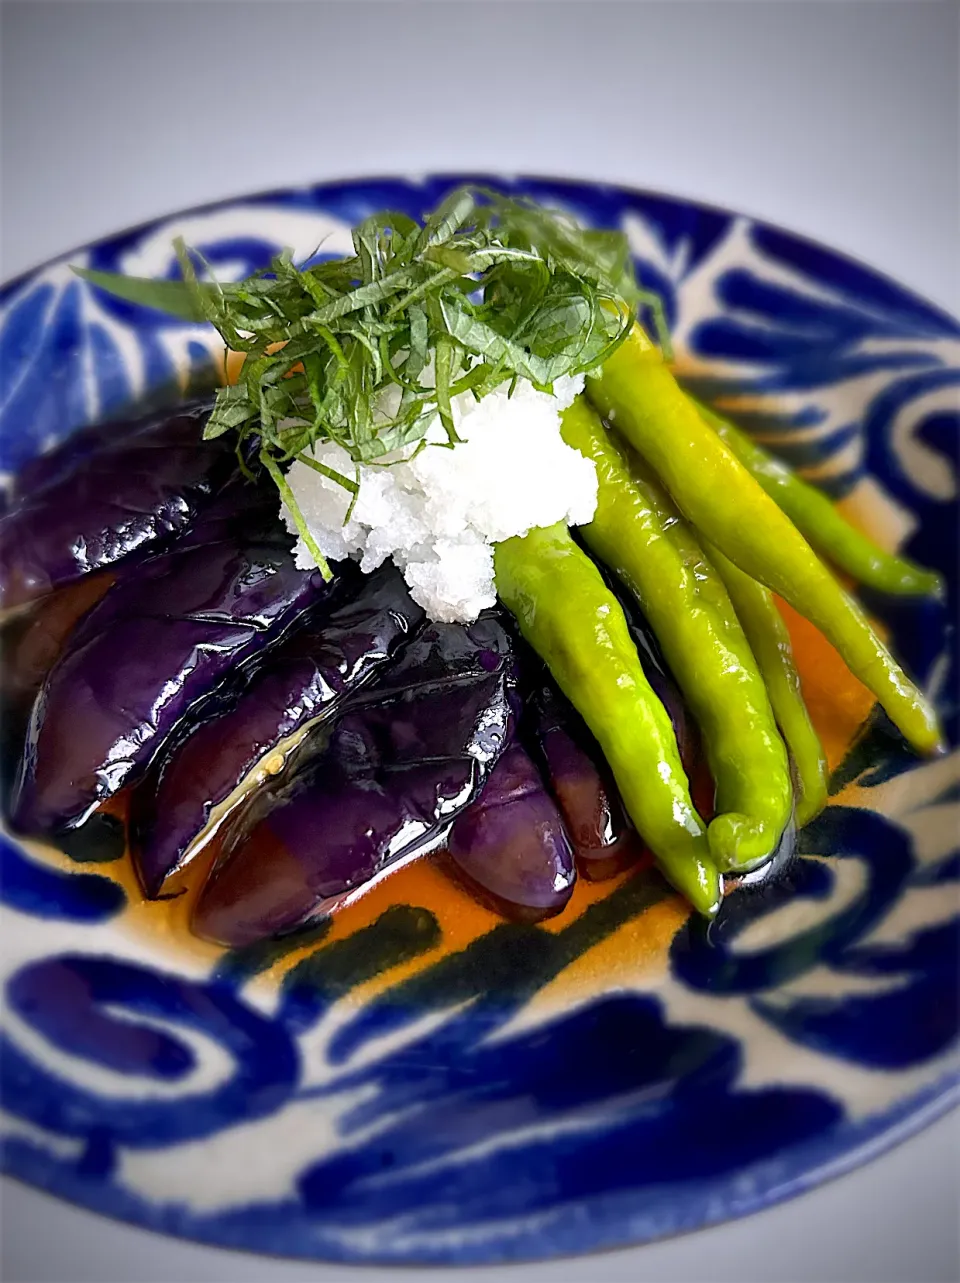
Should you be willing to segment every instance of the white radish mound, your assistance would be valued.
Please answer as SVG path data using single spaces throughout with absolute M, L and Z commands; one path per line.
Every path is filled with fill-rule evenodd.
M 438 419 L 427 428 L 428 446 L 413 459 L 386 466 L 361 465 L 359 494 L 349 521 L 344 523 L 351 496 L 345 489 L 301 462 L 294 463 L 286 477 L 312 535 L 324 556 L 335 560 L 353 557 L 368 574 L 390 556 L 401 570 L 413 597 L 433 621 L 470 622 L 495 602 L 493 544 L 560 521 L 573 526 L 591 521 L 597 506 L 596 466 L 561 439 L 560 414 L 583 388 L 583 376 L 558 378 L 552 396 L 519 379 L 511 397 L 508 382 L 478 402 L 468 392 L 453 400 L 453 418 L 463 443 L 450 448 Z M 313 457 L 349 478 L 355 475 L 354 466 L 341 446 L 318 444 Z M 296 547 L 297 565 L 305 569 L 315 563 L 301 538 Z

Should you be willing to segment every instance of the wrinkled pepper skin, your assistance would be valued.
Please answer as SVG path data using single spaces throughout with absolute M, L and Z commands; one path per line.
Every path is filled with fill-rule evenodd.
M 896 555 L 885 552 L 846 520 L 826 495 L 802 479 L 733 424 L 702 403 L 690 398 L 705 420 L 816 550 L 859 583 L 885 593 L 904 596 L 937 595 L 943 590 L 940 576 Z
M 263 789 L 236 829 L 226 826 L 222 860 L 200 894 L 192 926 L 200 936 L 234 948 L 295 929 L 328 911 L 336 901 L 402 858 L 436 845 L 455 818 L 474 800 L 513 734 L 511 691 L 514 675 L 511 639 L 494 617 L 483 617 L 472 625 L 433 624 L 425 628 L 377 683 L 362 692 L 334 728 L 327 747 L 276 789 Z
M 699 727 L 716 789 L 717 816 L 709 826 L 710 848 L 722 871 L 752 867 L 772 855 L 791 816 L 793 801 L 788 760 L 761 673 L 721 580 L 705 558 L 695 536 L 654 478 L 613 439 L 588 403 L 579 399 L 562 416 L 563 439 L 596 464 L 599 485 L 597 511 L 580 533 L 590 550 L 614 571 L 635 598 L 658 639 Z
M 547 681 L 538 686 L 531 700 L 535 738 L 549 778 L 550 789 L 556 799 L 572 844 L 579 872 L 590 881 L 599 881 L 614 875 L 635 861 L 642 851 L 642 844 L 626 818 L 613 780 L 598 745 L 571 704 Z
M 799 676 L 794 660 L 790 634 L 770 591 L 742 572 L 716 549 L 707 544 L 706 549 L 711 562 L 724 582 L 764 679 L 774 713 L 792 758 L 798 788 L 795 806 L 795 822 L 801 828 L 818 814 L 826 803 L 828 791 L 828 770 L 826 757 L 803 698 Z
M 184 531 L 237 467 L 233 451 L 222 441 L 202 442 L 202 432 L 211 406 L 207 402 L 150 418 L 145 424 L 111 425 L 109 443 L 85 453 L 69 445 L 29 466 L 23 480 L 33 484 L 0 520 L 0 610 L 16 609 L 84 576 L 112 566 L 123 560 L 155 551 Z
M 655 470 L 683 515 L 745 573 L 780 595 L 827 636 L 854 674 L 872 691 L 907 741 L 921 754 L 941 751 L 941 734 L 933 708 L 890 655 L 861 610 L 816 555 L 796 527 L 701 416 L 696 406 L 683 393 L 658 351 L 638 326 L 608 360 L 597 378 L 587 378 L 587 394 L 597 409 Z
M 500 757 L 477 800 L 453 823 L 447 842 L 446 853 L 465 882 L 507 915 L 529 921 L 556 915 L 564 908 L 572 893 L 576 878 L 573 852 L 564 822 L 533 761 L 519 744 L 513 743 Z
M 236 791 L 254 775 L 262 782 L 286 767 L 282 744 L 292 751 L 295 737 L 329 722 L 341 712 L 345 702 L 376 676 L 424 622 L 424 612 L 413 601 L 399 572 L 389 563 L 369 576 L 358 576 L 355 593 L 281 643 L 254 672 L 230 708 L 196 726 L 170 750 L 135 793 L 131 810 L 131 853 L 147 896 L 159 895 L 169 875 L 182 867 L 197 850 L 197 842 L 219 807 L 221 823 L 231 799 L 244 806 Z
M 612 771 L 629 816 L 655 856 L 665 876 L 706 917 L 716 914 L 721 896 L 719 873 L 710 856 L 704 826 L 694 807 L 668 715 L 653 692 L 641 666 L 622 611 L 594 565 L 562 525 L 536 530 L 496 545 L 494 559 L 498 595 L 518 621 L 523 636 L 546 663 L 555 681 L 583 718 L 597 740 Z
M 235 668 L 264 654 L 327 589 L 319 573 L 295 569 L 289 536 L 278 528 L 273 540 L 249 543 L 236 538 L 197 548 L 176 550 L 145 562 L 136 574 L 117 581 L 72 634 L 68 648 L 50 671 L 33 706 L 25 753 L 12 805 L 14 825 L 22 831 L 47 834 L 80 824 L 98 804 L 140 776 L 178 726 Z

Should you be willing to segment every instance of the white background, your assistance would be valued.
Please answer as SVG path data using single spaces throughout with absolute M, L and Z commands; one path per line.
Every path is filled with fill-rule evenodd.
M 657 3 L 455 2 L 247 3 L 4 3 L 3 7 L 1 271 L 6 278 L 86 240 L 177 208 L 262 188 L 369 173 L 486 168 L 622 181 L 742 209 L 851 252 L 954 312 L 960 312 L 958 236 L 958 6 L 933 0 L 772 0 Z M 664 1244 L 548 1265 L 426 1275 L 508 1283 L 571 1283 L 582 1280 L 892 1283 L 952 1283 L 960 1277 L 958 1234 L 960 1119 L 954 1115 L 852 1175 L 752 1218 Z M 273 1261 L 197 1247 L 106 1222 L 9 1181 L 2 1184 L 3 1279 L 125 1283 L 207 1280 L 331 1281 L 404 1278 L 403 1274 Z

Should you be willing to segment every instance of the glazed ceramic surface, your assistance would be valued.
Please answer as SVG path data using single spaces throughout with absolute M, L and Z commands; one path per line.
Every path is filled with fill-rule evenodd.
M 740 1215 L 796 1193 L 865 1159 L 931 1119 L 956 1098 L 959 754 L 920 764 L 874 712 L 857 744 L 833 743 L 832 805 L 801 836 L 798 856 L 778 883 L 732 896 L 712 929 L 693 922 L 652 871 L 580 890 L 565 914 L 539 927 L 506 923 L 474 905 L 430 862 L 402 870 L 306 938 L 227 954 L 188 939 L 172 906 L 142 904 L 123 858 L 84 864 L 3 838 L 3 1157 L 8 1172 L 80 1204 L 152 1228 L 234 1247 L 350 1261 L 469 1263 L 543 1257 L 640 1241 Z M 864 600 L 909 668 L 937 698 L 951 746 L 957 742 L 956 581 L 960 326 L 948 316 L 863 266 L 749 218 L 642 192 L 567 182 L 486 179 L 566 208 L 587 224 L 624 229 L 644 284 L 662 294 L 682 377 L 834 497 L 882 543 L 946 574 L 945 602 Z M 173 275 L 175 234 L 200 249 L 224 280 L 249 273 L 286 245 L 300 257 L 349 252 L 351 224 L 382 207 L 422 215 L 458 178 L 379 179 L 268 193 L 162 220 L 93 245 L 11 283 L 2 294 L 0 468 L 9 474 L 73 429 L 204 371 L 220 353 L 214 333 L 104 296 L 73 277 L 66 262 L 139 275 Z

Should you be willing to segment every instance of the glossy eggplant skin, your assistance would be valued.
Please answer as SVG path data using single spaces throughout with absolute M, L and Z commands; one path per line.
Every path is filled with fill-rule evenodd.
M 636 861 L 643 849 L 643 844 L 627 819 L 614 781 L 596 742 L 574 708 L 548 678 L 538 684 L 530 701 L 532 732 L 545 767 L 551 790 L 557 801 L 573 846 L 579 871 L 589 880 L 598 881 L 612 876 Z
M 471 626 L 432 624 L 425 628 L 376 684 L 363 691 L 336 725 L 325 748 L 278 790 L 262 789 L 240 828 L 224 838 L 225 861 L 216 869 L 199 897 L 192 924 L 197 934 L 234 948 L 292 930 L 323 914 L 337 900 L 401 858 L 432 846 L 479 792 L 513 732 L 513 716 L 510 705 L 513 665 L 509 635 L 493 617 L 483 617 Z
M 74 631 L 67 649 L 51 669 L 33 706 L 24 756 L 12 804 L 12 823 L 23 831 L 47 835 L 80 824 L 96 805 L 142 775 L 175 729 L 239 666 L 254 661 L 282 638 L 300 614 L 329 591 L 319 572 L 296 570 L 289 537 L 273 517 L 275 534 L 252 541 L 235 537 L 204 546 L 180 548 L 147 561 L 117 581 Z
M 16 609 L 90 573 L 110 567 L 123 560 L 157 550 L 187 528 L 205 504 L 237 469 L 233 450 L 222 440 L 203 442 L 202 431 L 210 410 L 209 400 L 159 414 L 137 423 L 85 430 L 80 439 L 30 464 L 20 478 L 14 505 L 0 520 L 0 610 Z
M 80 621 L 99 601 L 115 580 L 109 570 L 98 574 L 90 575 L 51 594 L 15 620 L 4 631 L 0 684 L 3 694 L 3 707 L 27 714 L 47 674 L 63 650 L 69 637 Z
M 347 701 L 376 676 L 424 622 L 424 611 L 413 601 L 399 572 L 390 562 L 369 576 L 355 574 L 354 593 L 276 648 L 251 677 L 230 708 L 197 726 L 172 749 L 135 793 L 131 813 L 131 850 L 141 883 L 149 897 L 161 893 L 166 877 L 179 868 L 216 808 L 226 803 L 242 783 L 285 742 L 310 723 L 312 734 L 339 714 Z M 284 763 L 262 768 L 265 775 L 275 773 Z
M 515 741 L 500 757 L 477 800 L 453 823 L 447 842 L 447 854 L 461 878 L 509 916 L 530 920 L 551 916 L 563 910 L 572 893 L 576 877 L 573 848 L 562 818 L 529 754 Z
M 43 452 L 22 467 L 12 480 L 11 496 L 15 504 L 25 495 L 35 493 L 67 475 L 78 471 L 95 455 L 110 451 L 125 451 L 138 439 L 148 440 L 153 436 L 169 444 L 189 444 L 194 432 L 184 426 L 183 431 L 191 434 L 189 439 L 178 435 L 178 429 L 173 421 L 181 416 L 190 416 L 196 409 L 209 414 L 212 398 L 198 398 L 186 402 L 148 409 L 136 417 L 105 421 L 89 425 L 72 432 L 54 448 Z

